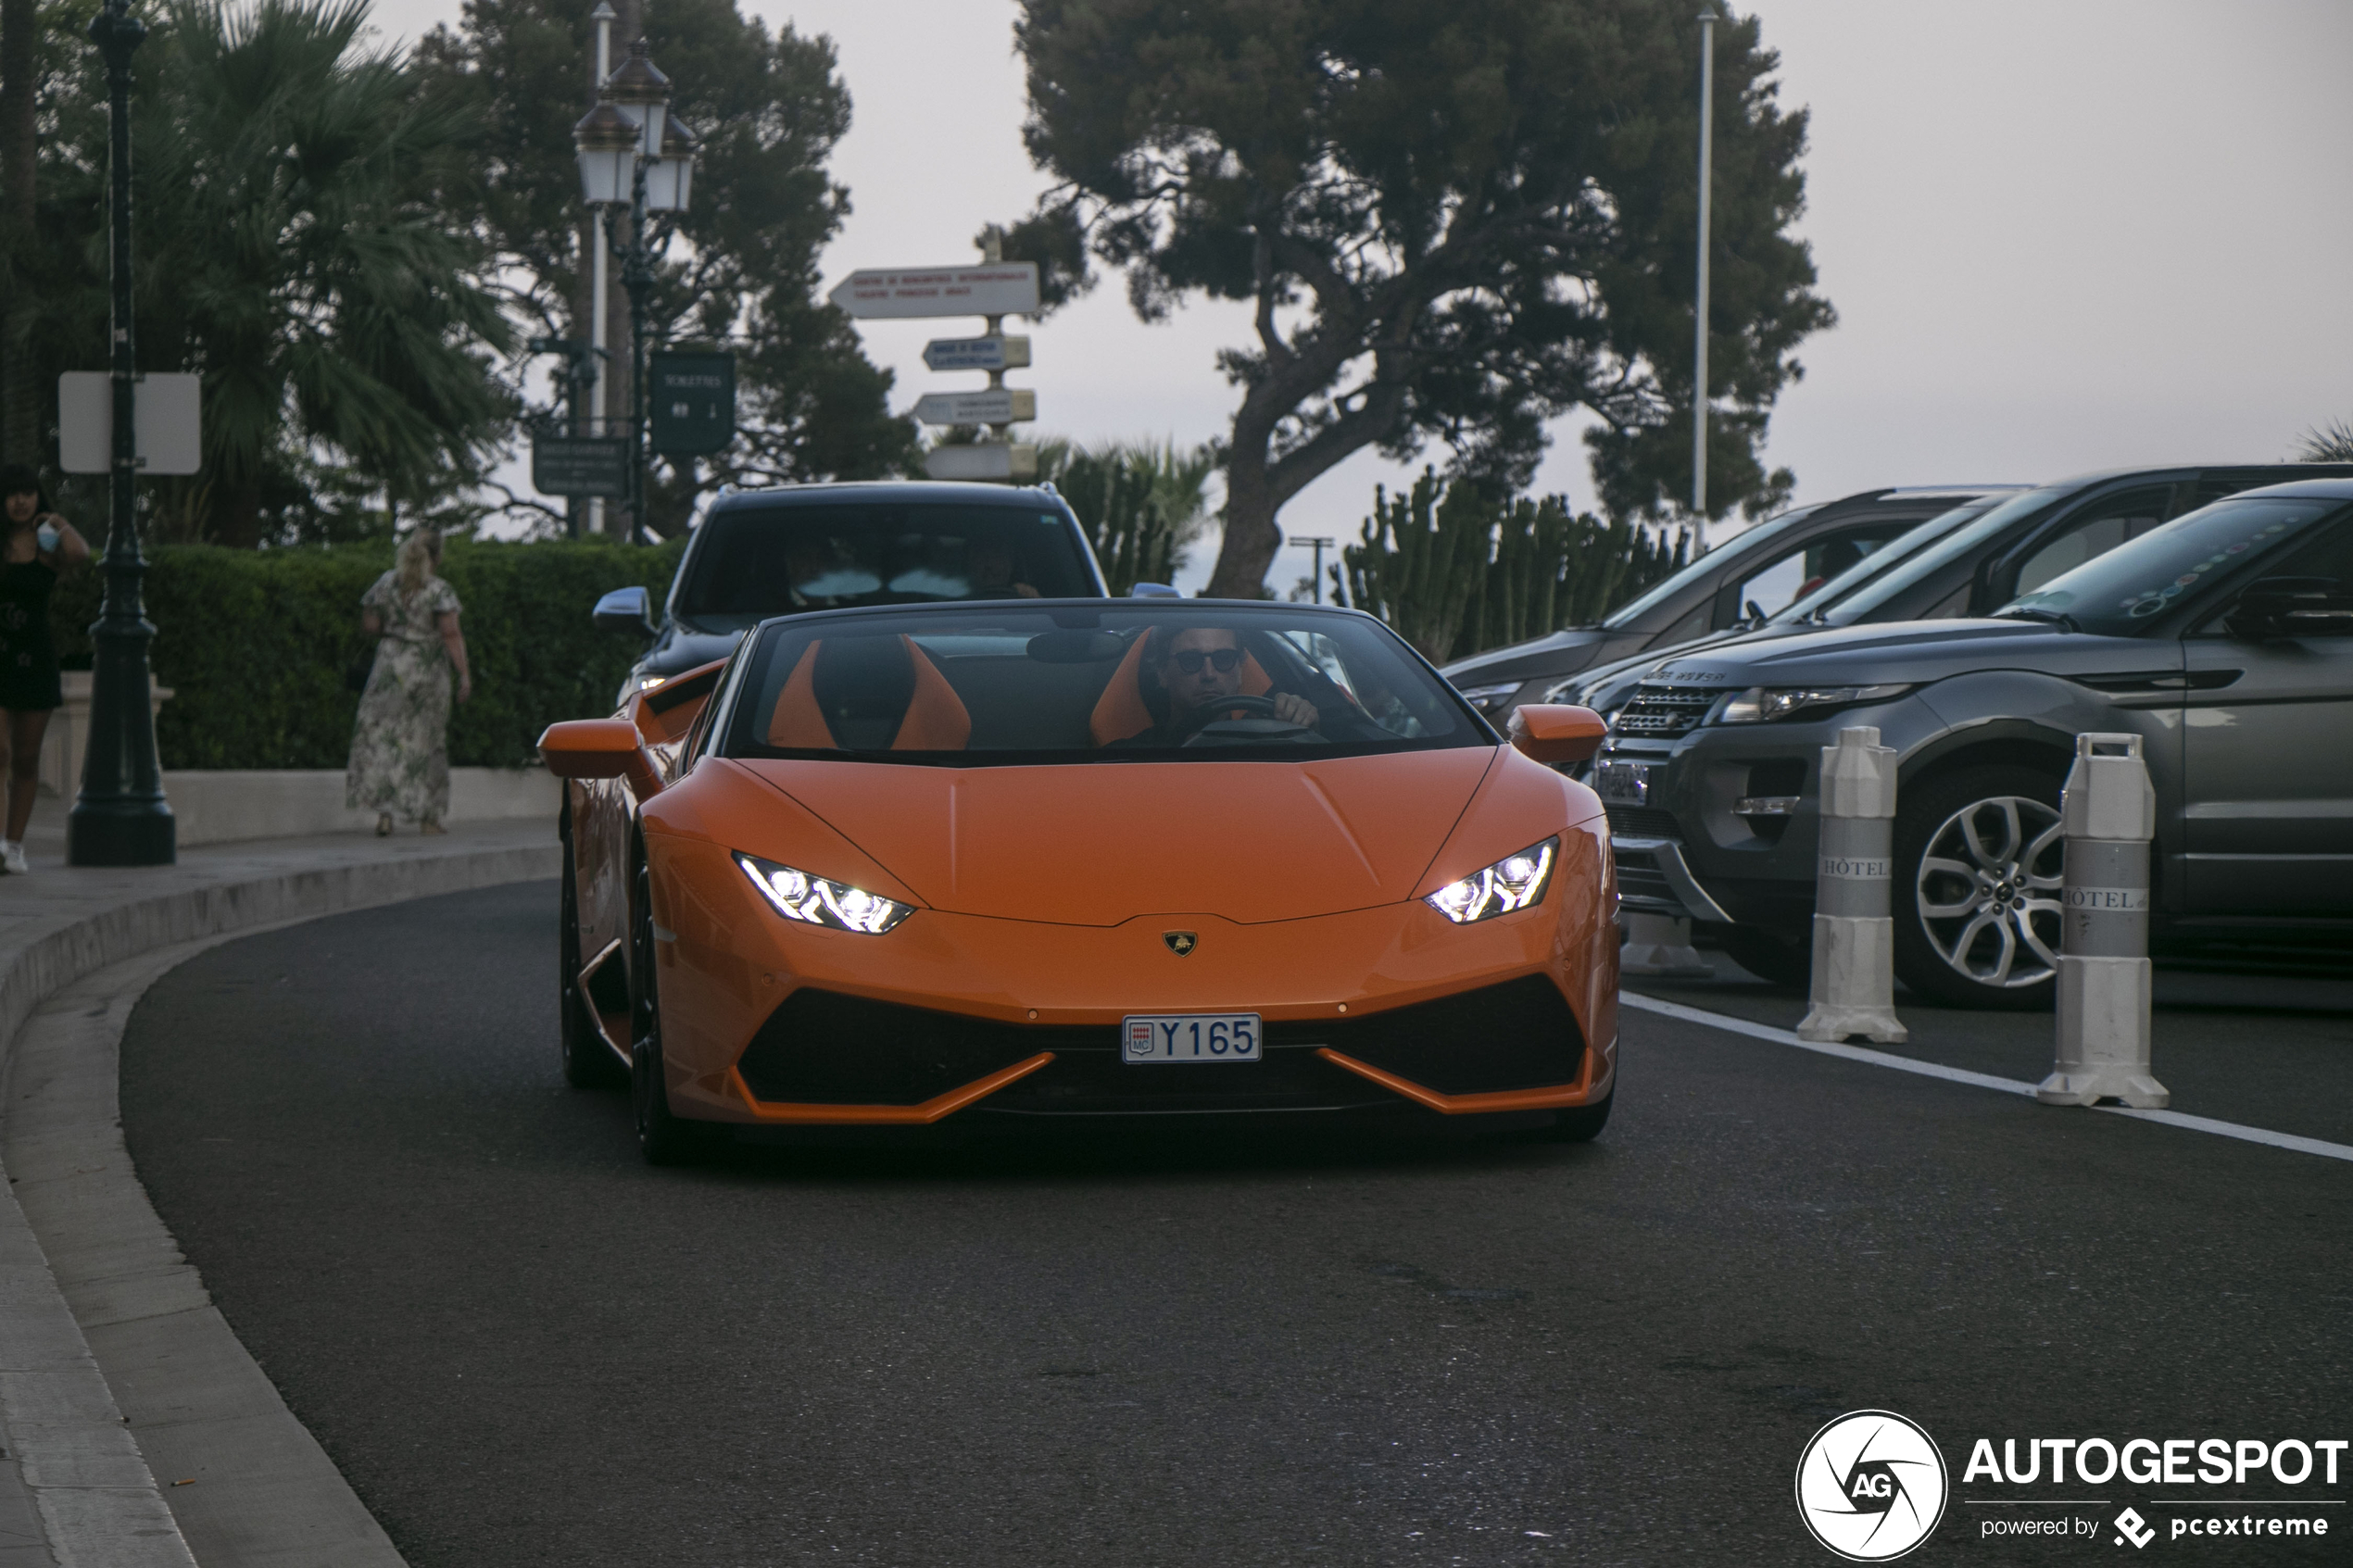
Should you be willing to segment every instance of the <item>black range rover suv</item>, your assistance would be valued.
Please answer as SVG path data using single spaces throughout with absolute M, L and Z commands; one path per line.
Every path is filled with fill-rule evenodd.
M 729 655 L 745 632 L 765 619 L 799 611 L 950 599 L 1101 597 L 1108 590 L 1085 533 L 1064 500 L 1051 488 L 942 482 L 866 482 L 794 485 L 726 492 L 713 499 L 689 542 L 658 621 L 646 589 L 635 587 L 607 593 L 593 609 L 597 625 L 650 639 L 617 699 Z

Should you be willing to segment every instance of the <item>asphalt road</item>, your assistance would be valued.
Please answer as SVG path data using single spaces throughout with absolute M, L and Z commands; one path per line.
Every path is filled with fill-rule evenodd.
M 1617 1117 L 1594 1147 L 1447 1139 L 1065 1139 L 1032 1151 L 736 1151 L 708 1170 L 655 1172 L 637 1161 L 622 1098 L 560 1085 L 551 1012 L 553 884 L 482 892 L 323 921 L 214 948 L 150 991 L 123 1044 L 123 1118 L 141 1174 L 231 1322 L 415 1566 L 544 1564 L 1831 1563 L 1798 1522 L 1791 1476 L 1806 1438 L 1840 1411 L 1885 1407 L 1918 1420 L 1942 1445 L 1957 1500 L 1913 1562 L 2114 1560 L 2110 1541 L 1986 1541 L 1978 1498 L 2056 1495 L 1961 1478 L 1975 1436 L 2353 1436 L 2353 1166 L 1889 1073 L 1629 1012 Z M 2149 1555 L 2218 1562 L 2345 1562 L 2349 1507 L 2327 1543 L 2156 1542 Z M 2241 1486 L 2070 1490 L 2167 1524 L 2158 1499 L 2282 1497 L 2259 1481 Z

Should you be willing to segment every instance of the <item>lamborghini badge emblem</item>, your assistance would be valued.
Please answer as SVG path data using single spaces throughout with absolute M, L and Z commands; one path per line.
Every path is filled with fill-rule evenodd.
M 1179 957 L 1189 956 L 1197 945 L 1197 936 L 1195 933 L 1185 931 L 1164 932 L 1164 942 L 1174 954 Z

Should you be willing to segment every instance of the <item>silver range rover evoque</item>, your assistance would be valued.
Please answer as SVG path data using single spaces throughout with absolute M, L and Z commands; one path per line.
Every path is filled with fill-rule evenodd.
M 2160 947 L 2261 942 L 2353 953 L 2353 480 L 2306 480 L 2243 493 L 2177 518 L 2019 596 L 1990 618 L 1860 626 L 1711 649 L 1667 662 L 1621 709 L 1596 766 L 1627 908 L 1690 918 L 1714 930 L 1734 960 L 1769 979 L 1804 985 L 1813 906 L 1820 755 L 1844 725 L 1873 724 L 1900 759 L 1894 901 L 1897 975 L 1914 991 L 1955 1006 L 2047 1006 L 2059 948 L 2059 791 L 2081 732 L 2139 733 L 2158 797 L 2153 938 Z

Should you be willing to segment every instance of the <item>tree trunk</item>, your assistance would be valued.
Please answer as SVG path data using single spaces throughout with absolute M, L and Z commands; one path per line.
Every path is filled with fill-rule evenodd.
M 206 542 L 234 548 L 252 549 L 259 546 L 261 532 L 261 489 L 257 483 L 236 486 L 228 495 L 227 504 L 215 511 L 213 537 Z
M 1206 592 L 1213 598 L 1256 598 L 1262 596 L 1265 579 L 1282 543 L 1265 440 L 1248 446 L 1238 439 L 1229 456 L 1227 470 L 1224 533 L 1217 561 Z
M 29 262 L 36 220 L 37 134 L 35 81 L 39 22 L 36 0 L 0 0 L 0 230 L 5 230 L 12 265 L 20 268 Z M 10 291 L 15 299 L 0 320 L 0 461 L 36 463 L 40 455 L 41 399 L 29 343 L 33 309 L 30 290 L 19 280 Z

